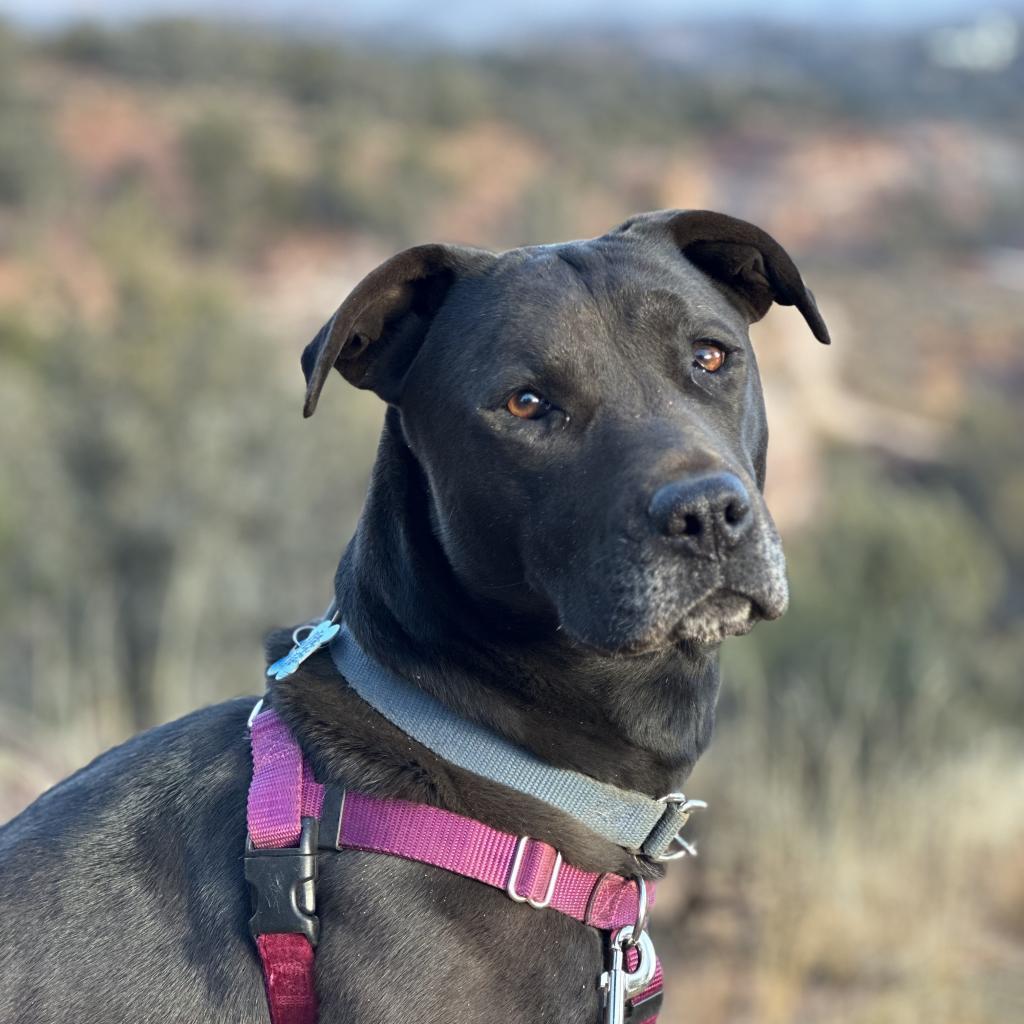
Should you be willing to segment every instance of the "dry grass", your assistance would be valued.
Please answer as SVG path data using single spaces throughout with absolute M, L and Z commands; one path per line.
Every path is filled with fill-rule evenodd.
M 867 779 L 855 774 L 839 752 L 811 784 L 797 749 L 766 749 L 754 722 L 744 721 L 724 731 L 690 788 L 712 798 L 712 810 L 704 823 L 704 858 L 674 873 L 660 916 L 672 987 L 665 1023 L 868 1024 L 987 1024 L 1024 1019 L 1024 757 L 1008 738 L 991 735 L 975 749 L 925 767 L 894 764 L 886 776 Z M 855 748 L 838 724 L 836 750 Z

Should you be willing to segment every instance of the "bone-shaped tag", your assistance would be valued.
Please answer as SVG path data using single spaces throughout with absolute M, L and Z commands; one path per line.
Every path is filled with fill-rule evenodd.
M 294 673 L 302 663 L 323 646 L 330 642 L 340 630 L 340 624 L 329 620 L 324 620 L 319 623 L 283 657 L 268 667 L 266 675 L 276 680 L 280 680 Z

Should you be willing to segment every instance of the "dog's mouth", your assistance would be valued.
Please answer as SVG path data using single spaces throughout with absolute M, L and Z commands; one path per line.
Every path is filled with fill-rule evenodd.
M 722 590 L 706 595 L 688 609 L 671 629 L 648 634 L 613 646 L 583 642 L 588 646 L 607 654 L 630 657 L 644 656 L 662 651 L 671 646 L 686 645 L 708 646 L 717 645 L 728 637 L 748 634 L 760 620 L 777 618 L 782 612 L 764 608 L 757 600 L 738 592 Z
M 613 656 L 644 656 L 679 648 L 713 648 L 728 637 L 748 634 L 758 621 L 778 619 L 789 605 L 784 559 L 774 534 L 741 558 L 723 564 L 716 561 L 691 559 L 684 563 L 639 565 L 598 590 L 586 604 L 580 602 L 566 606 L 569 612 L 580 610 L 585 614 L 561 616 L 566 635 L 588 647 Z
M 747 634 L 759 620 L 768 617 L 760 605 L 747 596 L 731 591 L 720 591 L 707 596 L 689 609 L 672 630 L 672 639 L 677 642 L 688 642 L 703 645 L 717 644 L 727 637 Z

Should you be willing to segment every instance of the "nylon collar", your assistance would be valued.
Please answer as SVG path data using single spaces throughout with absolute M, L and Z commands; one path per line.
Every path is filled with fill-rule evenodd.
M 442 758 L 470 772 L 541 801 L 576 819 L 584 826 L 632 853 L 660 862 L 696 853 L 694 846 L 678 835 L 693 811 L 707 806 L 702 800 L 689 800 L 681 793 L 656 799 L 640 792 L 615 787 L 574 770 L 555 767 L 484 726 L 462 718 L 426 692 L 389 671 L 363 651 L 345 624 L 335 631 L 335 624 L 327 619 L 312 630 L 334 635 L 326 638 L 335 665 L 359 696 L 406 734 Z

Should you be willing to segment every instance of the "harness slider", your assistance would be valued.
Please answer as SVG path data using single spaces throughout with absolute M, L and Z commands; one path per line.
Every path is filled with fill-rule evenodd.
M 506 889 L 507 895 L 514 901 L 520 903 L 524 902 L 536 909 L 543 909 L 550 906 L 562 864 L 562 854 L 556 851 L 556 855 L 545 894 L 541 900 L 536 900 L 528 895 L 520 894 L 517 890 L 520 871 L 523 863 L 525 853 L 531 837 L 525 835 L 520 837 L 517 843 Z

